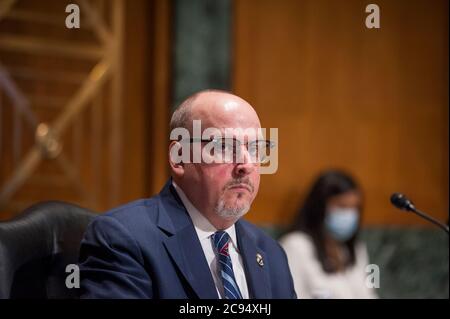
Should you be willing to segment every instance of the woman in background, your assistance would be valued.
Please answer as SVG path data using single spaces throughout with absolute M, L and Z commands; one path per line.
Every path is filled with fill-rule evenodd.
M 357 241 L 362 211 L 362 192 L 351 177 L 340 171 L 329 171 L 322 174 L 315 182 L 299 212 L 292 230 L 280 240 L 281 244 L 286 252 L 296 291 L 299 298 L 331 298 L 335 299 L 346 298 L 377 298 L 373 288 L 369 288 L 366 284 L 366 278 L 369 274 L 364 270 L 368 263 L 367 251 L 365 245 Z

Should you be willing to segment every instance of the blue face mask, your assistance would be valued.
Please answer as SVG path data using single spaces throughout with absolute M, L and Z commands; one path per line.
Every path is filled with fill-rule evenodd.
M 325 222 L 325 227 L 329 234 L 335 239 L 339 241 L 346 241 L 352 237 L 356 232 L 358 228 L 359 216 L 359 211 L 355 208 L 332 208 L 326 213 Z

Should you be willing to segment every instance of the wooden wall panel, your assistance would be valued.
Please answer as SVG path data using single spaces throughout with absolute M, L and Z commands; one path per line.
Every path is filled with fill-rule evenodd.
M 314 177 L 323 169 L 342 168 L 352 173 L 359 181 L 365 191 L 366 207 L 364 219 L 365 225 L 417 225 L 426 224 L 417 217 L 398 212 L 390 206 L 389 197 L 392 192 L 400 191 L 409 195 L 421 209 L 446 222 L 448 218 L 448 2 L 443 0 L 423 1 L 375 1 L 381 7 L 381 29 L 368 29 L 364 26 L 366 1 L 312 0 L 234 0 L 234 48 L 233 87 L 235 92 L 250 101 L 259 113 L 263 127 L 279 127 L 279 168 L 277 174 L 263 176 L 261 188 L 249 219 L 261 223 L 288 224 Z
M 63 147 L 62 154 L 55 159 L 44 159 L 4 203 L 0 199 L 0 220 L 8 219 L 35 202 L 45 200 L 65 200 L 99 211 L 103 211 L 130 200 L 149 196 L 159 191 L 168 175 L 166 161 L 169 102 L 170 2 L 163 0 L 137 0 L 132 2 L 119 0 L 97 0 L 88 2 L 100 11 L 110 32 L 116 25 L 113 21 L 122 20 L 122 29 L 113 31 L 122 34 L 123 41 L 119 51 L 122 71 L 114 70 L 115 77 L 111 77 L 69 125 L 67 130 L 60 137 Z M 87 47 L 101 47 L 81 5 L 81 28 L 69 30 L 64 25 L 65 14 L 64 9 L 69 2 L 18 0 L 0 21 L 0 64 L 4 66 L 14 83 L 30 102 L 30 107 L 36 115 L 36 124 L 26 124 L 23 115 L 14 115 L 15 105 L 5 93 L 5 88 L 0 84 L 0 195 L 34 143 L 35 125 L 42 122 L 54 123 L 60 113 L 66 109 L 66 103 L 76 92 L 94 64 L 92 57 L 80 57 L 79 51 L 71 53 L 55 54 L 58 49 L 49 46 L 36 53 L 29 37 L 40 43 L 55 41 L 60 44 L 60 49 Z M 70 163 L 73 177 L 69 178 L 61 169 L 62 156 Z M 28 36 L 22 41 L 20 50 L 9 40 L 20 35 Z M 118 4 L 122 9 L 115 11 L 111 9 Z M 117 98 L 117 91 L 122 91 L 122 98 Z M 16 126 L 15 121 L 25 123 Z M 115 51 L 110 48 L 106 54 Z M 20 127 L 19 134 L 14 133 Z

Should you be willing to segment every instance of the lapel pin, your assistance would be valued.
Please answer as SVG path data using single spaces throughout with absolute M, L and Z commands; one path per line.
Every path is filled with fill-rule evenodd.
M 263 258 L 261 254 L 257 253 L 256 256 L 256 260 L 257 262 L 261 267 L 265 265 L 264 264 Z

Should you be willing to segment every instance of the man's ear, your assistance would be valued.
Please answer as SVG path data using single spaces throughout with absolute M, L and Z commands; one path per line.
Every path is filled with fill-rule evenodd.
M 181 177 L 184 175 L 184 164 L 182 158 L 182 151 L 183 153 L 182 145 L 180 142 L 176 141 L 172 141 L 169 145 L 169 163 L 172 171 L 176 176 Z

